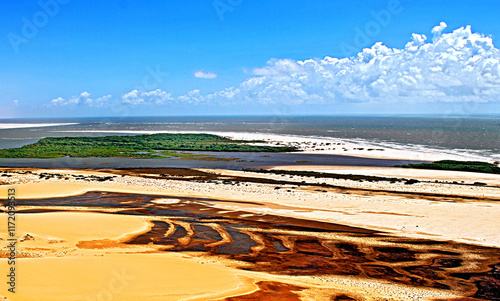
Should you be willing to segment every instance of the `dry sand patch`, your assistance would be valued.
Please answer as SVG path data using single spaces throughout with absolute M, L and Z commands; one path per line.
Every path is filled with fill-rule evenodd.
M 23 259 L 18 259 L 18 280 L 19 286 L 15 296 L 8 295 L 11 300 L 40 301 L 49 300 L 53 301 L 62 300 L 183 300 L 193 298 L 197 300 L 205 300 L 209 298 L 220 297 L 237 293 L 250 292 L 256 288 L 251 284 L 246 284 L 232 270 L 213 264 L 203 264 L 187 260 L 176 254 L 135 254 L 131 255 L 81 256 L 59 258 Z M 2 270 L 7 270 L 6 262 L 2 261 L 0 265 Z

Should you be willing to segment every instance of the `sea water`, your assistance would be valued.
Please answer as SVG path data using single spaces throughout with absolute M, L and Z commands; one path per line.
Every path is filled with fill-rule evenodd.
M 473 159 L 500 160 L 500 116 L 409 116 L 405 117 L 383 116 L 236 116 L 186 117 L 178 116 L 176 117 L 135 117 L 43 119 L 16 119 L 0 120 L 0 148 L 11 148 L 33 143 L 44 137 L 85 136 L 100 136 L 122 134 L 144 131 L 148 132 L 183 131 L 204 132 L 242 132 L 290 135 L 308 137 L 326 137 L 390 148 L 429 151 L 462 155 Z M 1 123 L 43 124 L 52 123 L 67 123 L 59 126 L 1 129 Z

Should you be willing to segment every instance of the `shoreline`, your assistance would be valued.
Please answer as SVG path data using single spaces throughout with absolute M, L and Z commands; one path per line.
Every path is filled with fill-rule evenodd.
M 17 129 L 35 128 L 44 127 L 62 126 L 67 125 L 74 125 L 79 123 L 1 123 L 0 121 L 0 130 Z
M 488 158 L 471 154 L 465 154 L 453 153 L 453 150 L 435 149 L 425 146 L 418 146 L 418 150 L 411 146 L 391 143 L 399 148 L 390 147 L 383 144 L 379 145 L 369 141 L 363 141 L 355 142 L 351 139 L 343 138 L 289 135 L 285 134 L 254 133 L 248 132 L 208 131 L 173 131 L 169 130 L 161 131 L 134 130 L 126 131 L 122 130 L 118 131 L 106 130 L 108 131 L 55 131 L 60 133 L 64 132 L 69 133 L 94 133 L 139 134 L 175 133 L 184 134 L 182 133 L 190 134 L 197 133 L 217 135 L 237 140 L 263 140 L 267 142 L 263 143 L 258 143 L 255 145 L 275 145 L 279 143 L 283 145 L 292 145 L 297 146 L 305 153 L 341 155 L 354 156 L 366 158 L 425 161 L 452 160 L 470 161 L 475 160 L 489 162 L 493 162 L 493 158 Z M 444 151 L 452 151 L 448 154 Z

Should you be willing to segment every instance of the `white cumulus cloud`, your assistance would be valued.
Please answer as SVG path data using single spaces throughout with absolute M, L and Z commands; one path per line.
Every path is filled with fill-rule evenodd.
M 447 24 L 444 22 L 440 22 L 440 24 L 439 25 L 434 27 L 431 32 L 436 37 L 441 35 L 443 30 L 447 27 Z
M 243 103 L 300 105 L 306 104 L 359 103 L 412 103 L 445 102 L 487 102 L 500 100 L 500 50 L 494 47 L 492 38 L 472 31 L 470 26 L 462 27 L 446 33 L 447 25 L 442 22 L 431 30 L 431 40 L 424 34 L 413 34 L 410 41 L 403 48 L 390 48 L 380 42 L 369 48 L 364 49 L 355 56 L 347 58 L 324 57 L 299 61 L 290 59 L 270 59 L 265 67 L 252 69 L 250 77 L 236 86 L 226 88 L 215 93 L 203 94 L 197 89 L 175 98 L 170 94 L 160 89 L 148 91 L 133 90 L 123 95 L 120 101 L 115 99 L 115 104 L 137 105 L 152 104 L 239 104 Z M 66 99 L 61 97 L 53 99 L 50 104 L 54 106 L 77 105 L 85 105 L 94 107 L 112 105 L 110 94 L 93 100 L 90 93 L 84 92 Z M 196 78 L 217 78 L 215 73 L 200 71 L 193 73 Z
M 133 90 L 129 92 L 122 96 L 122 102 L 126 104 L 136 105 L 141 104 L 162 104 L 172 100 L 171 94 L 161 90 L 161 89 L 151 91 L 147 92 L 137 90 Z
M 212 72 L 208 72 L 198 71 L 194 73 L 194 76 L 197 78 L 209 79 L 213 79 L 217 77 L 217 74 Z
M 197 92 L 178 97 L 181 100 L 195 103 L 214 101 L 221 103 L 239 101 L 252 101 L 260 103 L 314 104 L 323 103 L 362 102 L 406 102 L 410 103 L 478 101 L 485 102 L 500 99 L 500 51 L 494 47 L 491 37 L 472 32 L 470 26 L 459 28 L 449 33 L 443 33 L 447 25 L 443 22 L 432 30 L 433 39 L 429 40 L 424 34 L 413 34 L 411 40 L 401 49 L 387 47 L 380 42 L 350 58 L 340 58 L 329 57 L 299 61 L 288 59 L 271 59 L 265 67 L 253 69 L 253 76 L 243 82 L 237 87 L 231 87 L 219 92 L 202 96 Z
M 177 101 L 180 103 L 197 104 L 207 103 L 212 104 L 229 104 L 233 102 L 236 98 L 235 97 L 240 95 L 240 89 L 234 87 L 230 87 L 218 92 L 213 93 L 205 95 L 202 95 L 198 89 L 193 90 L 184 95 L 177 97 Z
M 111 99 L 111 95 L 108 95 L 94 99 L 92 98 L 90 93 L 85 91 L 78 95 L 72 96 L 67 99 L 60 97 L 53 99 L 50 103 L 50 105 L 55 106 L 79 105 L 86 105 L 92 107 L 97 107 L 107 105 L 110 99 Z

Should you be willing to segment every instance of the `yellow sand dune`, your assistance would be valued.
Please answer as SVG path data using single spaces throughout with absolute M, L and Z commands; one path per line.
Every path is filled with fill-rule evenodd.
M 229 269 L 210 264 L 203 264 L 186 260 L 175 254 L 135 254 L 129 255 L 82 256 L 55 258 L 29 259 L 18 259 L 18 286 L 16 294 L 1 292 L 11 300 L 55 301 L 61 300 L 183 300 L 196 297 L 196 300 L 205 300 L 209 297 L 224 296 L 233 293 L 249 291 L 253 289 L 252 285 L 245 286 L 242 281 Z M 0 267 L 1 271 L 7 271 L 7 261 L 1 260 Z
M 192 298 L 203 300 L 209 297 L 224 296 L 252 291 L 256 287 L 250 282 L 241 280 L 232 269 L 213 264 L 202 263 L 174 253 L 146 253 L 126 254 L 130 250 L 125 246 L 102 250 L 82 250 L 62 255 L 60 250 L 79 250 L 76 246 L 79 241 L 105 240 L 120 241 L 129 236 L 144 232 L 150 228 L 150 224 L 141 217 L 136 216 L 90 213 L 57 212 L 59 213 L 16 214 L 18 244 L 16 250 L 31 254 L 40 254 L 42 258 L 17 258 L 16 265 L 17 286 L 15 295 L 7 291 L 7 286 L 3 284 L 0 294 L 12 300 L 137 300 L 182 300 Z M 6 234 L 7 215 L 3 213 L 0 217 L 0 233 Z M 4 258 L 0 260 L 0 271 L 9 271 L 8 259 Z M 28 232 L 35 240 L 19 242 Z M 49 240 L 61 240 L 63 243 L 50 243 Z M 2 247 L 6 246 L 5 235 L 3 235 Z
M 144 232 L 150 228 L 149 223 L 138 216 L 109 214 L 69 212 L 57 212 L 53 213 L 16 214 L 16 232 L 20 238 L 27 234 L 34 235 L 37 237 L 49 240 L 63 240 L 74 246 L 79 241 L 88 240 L 111 239 L 118 240 L 132 234 L 136 234 Z M 7 214 L 0 214 L 0 233 L 6 235 L 7 233 Z

